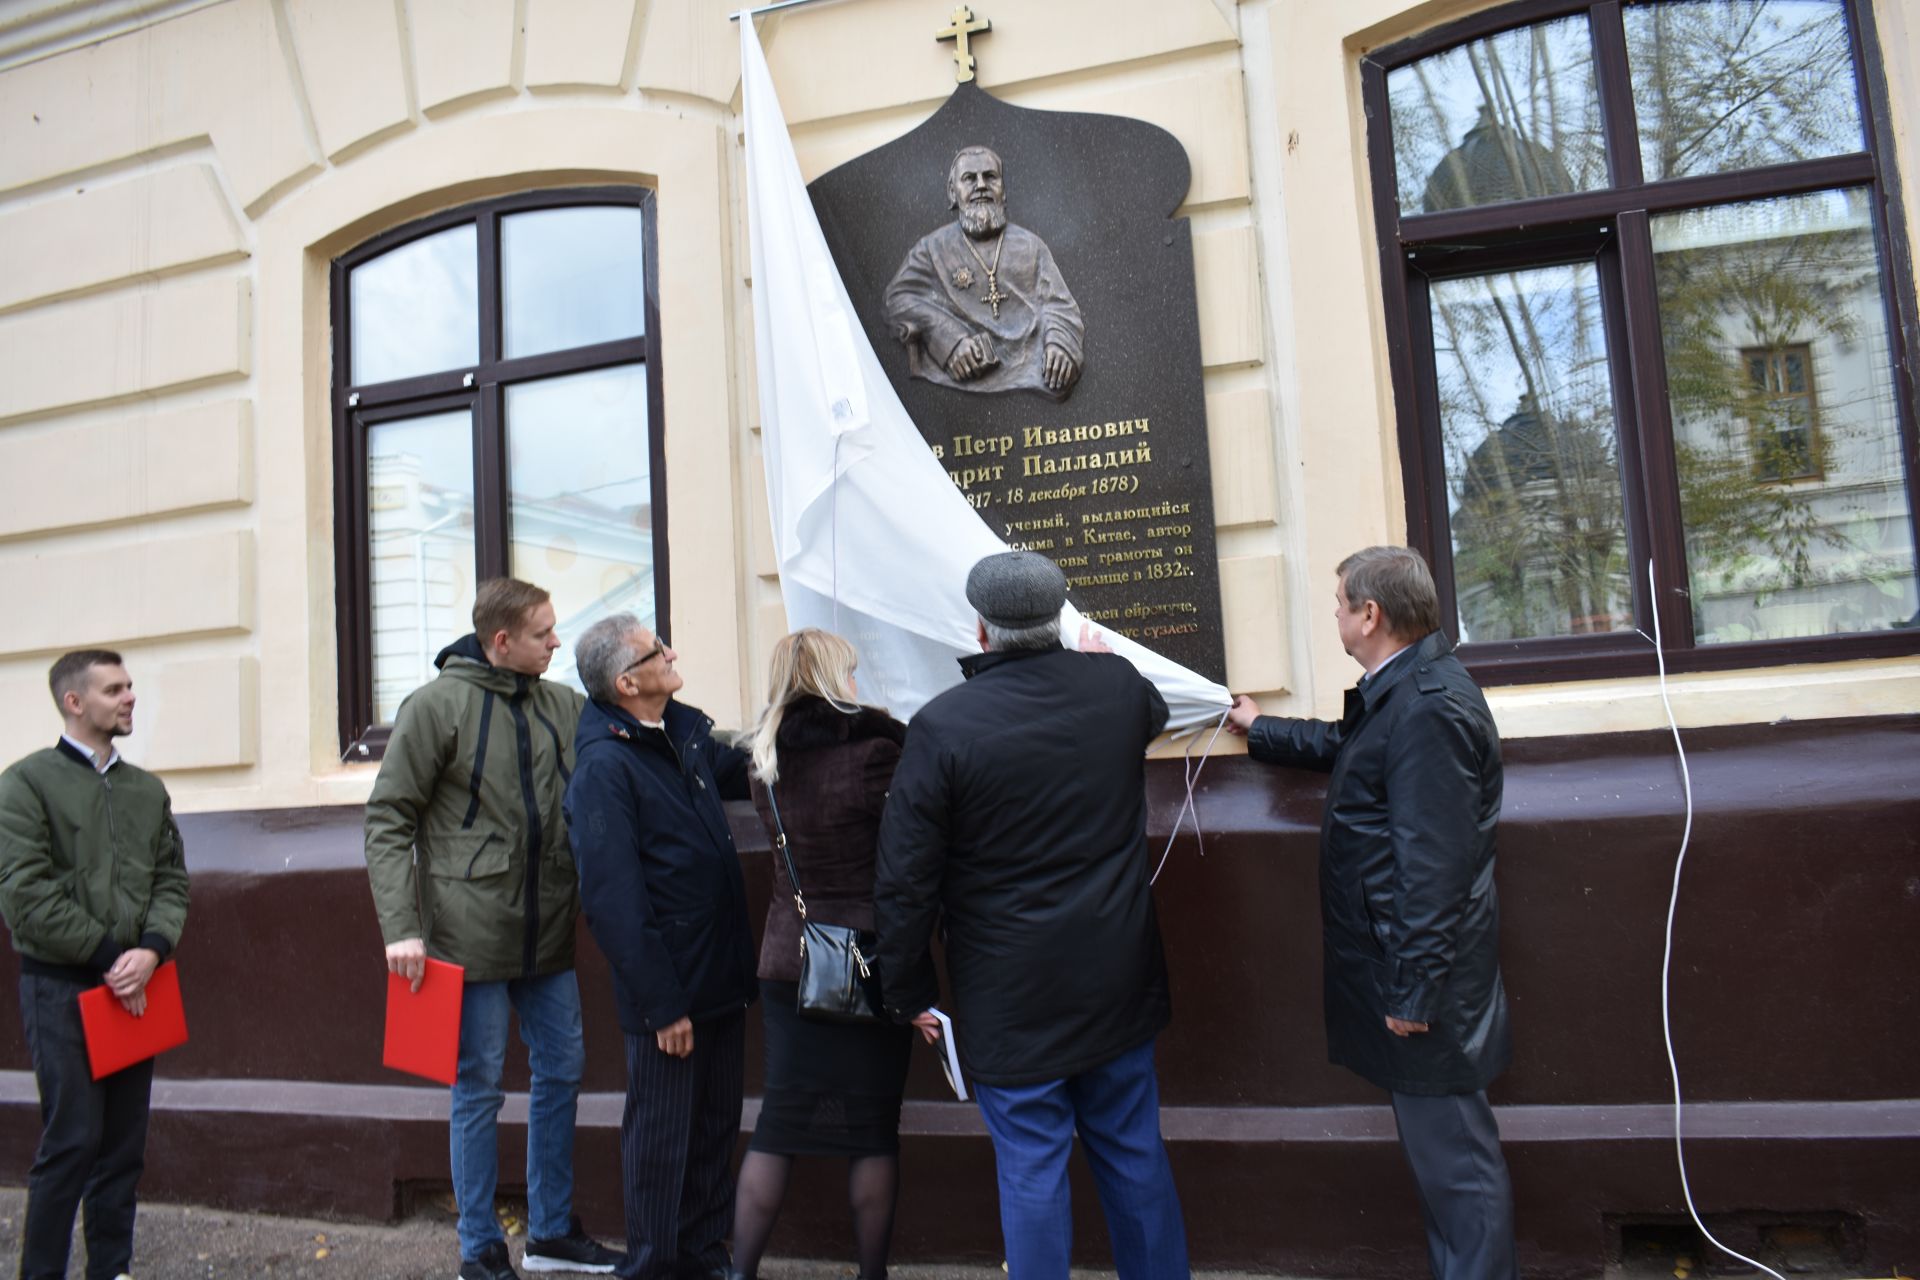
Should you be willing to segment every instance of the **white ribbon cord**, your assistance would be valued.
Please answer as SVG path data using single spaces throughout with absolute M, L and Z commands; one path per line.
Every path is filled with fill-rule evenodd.
M 1198 766 L 1194 764 L 1191 748 L 1198 737 L 1197 732 L 1190 737 L 1184 753 L 1185 769 L 1185 800 L 1178 814 L 1167 844 L 1150 880 L 1150 886 L 1155 884 L 1169 856 L 1182 824 L 1187 815 L 1192 814 L 1197 846 L 1204 857 L 1204 837 L 1198 818 L 1195 800 L 1195 791 L 1200 774 L 1220 733 L 1226 724 L 1231 707 L 1222 713 L 1208 741 Z
M 1661 1014 L 1663 1035 L 1673 1091 L 1674 1135 L 1675 1154 L 1684 1198 L 1691 1219 L 1707 1242 L 1726 1254 L 1779 1280 L 1786 1280 L 1779 1272 L 1726 1246 L 1709 1232 L 1694 1204 L 1687 1172 L 1682 1125 L 1683 1107 L 1681 1086 L 1673 1043 L 1670 1003 L 1670 982 L 1675 918 L 1681 877 L 1693 825 L 1694 803 L 1689 767 L 1669 695 L 1660 625 L 1659 596 L 1652 559 L 1648 563 L 1649 599 L 1652 603 L 1654 634 L 1651 638 L 1656 653 L 1661 697 L 1674 741 L 1683 785 L 1685 820 L 1675 867 L 1665 929 L 1665 943 L 1661 972 Z

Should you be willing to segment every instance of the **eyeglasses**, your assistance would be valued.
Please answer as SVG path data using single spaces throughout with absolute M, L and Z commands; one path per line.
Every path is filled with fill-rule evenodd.
M 645 654 L 633 662 L 619 674 L 623 676 L 656 657 L 660 656 L 666 649 L 664 642 L 656 642 L 655 646 Z

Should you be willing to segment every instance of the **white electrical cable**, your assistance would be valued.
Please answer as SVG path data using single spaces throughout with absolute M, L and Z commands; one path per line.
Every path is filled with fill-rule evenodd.
M 1669 992 L 1675 918 L 1681 875 L 1693 826 L 1694 806 L 1689 767 L 1669 695 L 1660 625 L 1659 597 L 1652 559 L 1648 563 L 1649 598 L 1654 624 L 1653 642 L 1658 666 L 1660 694 L 1673 737 L 1682 778 L 1685 807 L 1685 821 L 1675 868 L 1665 928 L 1665 944 L 1661 973 L 1661 1007 L 1662 1027 L 1674 1099 L 1674 1146 L 1683 1194 L 1691 1219 L 1707 1242 L 1726 1254 L 1779 1280 L 1786 1280 L 1779 1272 L 1726 1246 L 1711 1234 L 1699 1215 L 1691 1195 L 1682 1134 L 1682 1093 L 1673 1042 Z
M 1215 742 L 1226 723 L 1231 708 L 1228 712 L 1223 712 L 1208 741 L 1198 767 L 1194 766 L 1191 747 L 1198 738 L 1197 730 L 1189 741 L 1185 753 L 1185 775 L 1186 791 L 1184 803 L 1178 813 L 1166 847 L 1150 880 L 1150 886 L 1156 882 L 1166 862 L 1185 817 L 1191 813 L 1198 843 L 1204 841 L 1195 805 L 1195 790 L 1199 776 Z M 1200 849 L 1204 855 L 1203 842 Z

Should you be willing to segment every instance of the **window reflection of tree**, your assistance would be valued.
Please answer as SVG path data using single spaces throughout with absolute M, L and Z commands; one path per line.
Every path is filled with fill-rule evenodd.
M 1850 465 L 1844 456 L 1890 428 L 1892 408 L 1874 386 L 1845 380 L 1832 387 L 1824 419 L 1778 428 L 1778 396 L 1771 381 L 1755 382 L 1751 363 L 1756 354 L 1769 367 L 1801 352 L 1809 415 L 1823 353 L 1853 348 L 1862 340 L 1862 317 L 1879 307 L 1877 262 L 1864 229 L 1808 230 L 1793 217 L 1793 201 L 1716 211 L 1713 222 L 1750 233 L 1731 242 L 1670 250 L 1658 258 L 1658 282 L 1683 518 L 1700 622 L 1715 597 L 1740 596 L 1756 608 L 1768 607 L 1777 593 L 1810 593 L 1802 603 L 1821 612 L 1820 628 L 1881 612 L 1871 598 L 1849 603 L 1829 588 L 1862 587 L 1877 596 L 1876 579 L 1911 570 L 1884 554 L 1877 511 L 1900 496 L 1899 465 L 1864 456 Z
M 1388 122 L 1372 152 L 1381 208 L 1388 330 L 1413 358 L 1395 369 L 1400 411 L 1411 537 L 1454 568 L 1440 580 L 1467 641 L 1561 640 L 1469 655 L 1505 679 L 1629 670 L 1628 649 L 1592 632 L 1649 626 L 1657 610 L 1677 650 L 1912 626 L 1916 601 L 1914 503 L 1903 366 L 1911 340 L 1887 304 L 1904 249 L 1883 225 L 1885 95 L 1858 60 L 1872 33 L 1873 0 L 1637 0 L 1619 5 L 1527 0 L 1371 53 L 1361 63 L 1368 115 Z M 1769 661 L 1912 652 L 1889 638 L 1764 653 Z M 1592 303 L 1572 306 L 1554 275 L 1591 252 Z M 1616 388 L 1641 408 L 1637 449 L 1621 449 L 1612 401 Z M 1650 594 L 1633 590 L 1651 557 L 1673 582 Z M 1445 511 L 1428 503 L 1444 480 Z
M 1598 133 L 1598 106 L 1585 21 L 1575 18 L 1504 33 L 1416 63 L 1394 78 L 1393 105 L 1398 171 L 1404 175 L 1427 174 L 1422 187 L 1401 190 L 1404 205 L 1417 193 L 1419 210 L 1426 212 L 1586 190 L 1605 180 L 1605 162 Z M 1450 132 L 1472 118 L 1456 144 Z
M 1486 641 L 1607 631 L 1626 624 L 1629 598 L 1625 561 L 1625 526 L 1604 346 L 1597 313 L 1597 289 L 1591 267 L 1565 267 L 1436 285 L 1434 317 L 1453 359 L 1449 375 L 1441 378 L 1442 423 L 1447 445 L 1457 596 L 1463 637 Z M 1517 375 L 1521 391 L 1511 411 L 1497 401 Z
M 1840 5 L 1793 0 L 1718 0 L 1714 3 L 1684 2 L 1635 5 L 1624 13 L 1640 126 L 1643 161 L 1650 180 L 1792 162 L 1858 150 L 1862 144 L 1846 19 Z

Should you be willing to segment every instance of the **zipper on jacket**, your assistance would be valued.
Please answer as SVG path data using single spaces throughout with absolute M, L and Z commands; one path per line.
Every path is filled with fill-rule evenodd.
M 686 761 L 678 746 L 674 742 L 670 734 L 663 725 L 658 729 L 684 776 L 687 771 Z
M 515 725 L 520 784 L 527 815 L 527 845 L 523 913 L 523 974 L 529 978 L 535 974 L 539 931 L 539 867 L 542 842 L 542 822 L 533 773 L 533 746 L 531 730 L 520 695 L 507 700 Z
M 534 715 L 547 730 L 553 742 L 557 763 L 563 784 L 570 782 L 571 772 L 565 761 L 565 746 L 557 726 L 540 711 L 536 705 Z
M 491 689 L 484 689 L 474 755 L 469 786 L 470 794 L 469 804 L 461 824 L 462 830 L 470 829 L 476 820 L 481 804 L 482 788 L 490 725 L 492 704 L 495 696 Z
M 126 922 L 121 913 L 121 896 L 119 888 L 120 851 L 115 816 L 114 789 L 108 773 L 102 771 L 98 776 L 104 789 L 104 804 L 106 812 L 109 842 L 109 904 L 114 916 L 116 934 Z

